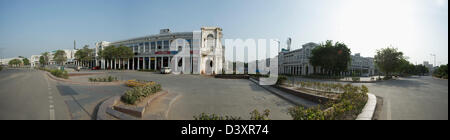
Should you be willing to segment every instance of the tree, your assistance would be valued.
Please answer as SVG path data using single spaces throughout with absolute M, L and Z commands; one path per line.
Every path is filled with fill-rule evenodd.
M 122 45 L 116 48 L 116 52 L 118 56 L 117 58 L 119 58 L 122 63 L 123 64 L 124 64 L 123 61 L 125 59 L 133 58 L 134 56 L 133 50 L 130 48 Z
M 374 59 L 375 63 L 379 69 L 380 71 L 384 72 L 386 76 L 390 76 L 393 72 L 398 72 L 400 65 L 404 62 L 402 62 L 404 58 L 402 52 L 398 51 L 398 49 L 394 48 L 388 48 L 390 47 L 379 50 L 377 50 L 377 54 Z
M 54 53 L 54 58 L 53 58 L 55 62 L 59 64 L 60 65 L 64 65 L 65 61 L 67 61 L 67 57 L 65 51 L 61 50 L 57 50 L 55 54 Z
M 134 54 L 132 49 L 128 47 L 122 45 L 118 47 L 114 46 L 109 46 L 104 48 L 104 49 L 99 51 L 98 56 L 99 54 L 99 57 L 104 59 L 108 62 L 111 60 L 117 60 L 117 59 L 121 62 L 122 62 L 123 65 L 123 59 L 128 59 L 134 57 Z
M 49 64 L 50 54 L 49 52 L 44 52 L 45 53 L 42 53 L 43 58 L 44 56 L 44 63 L 41 64 L 45 65 L 48 65 Z
M 89 47 L 90 46 L 86 45 L 82 48 L 84 49 L 78 50 L 75 54 L 75 58 L 80 62 L 88 62 L 94 59 L 95 56 L 94 49 L 89 49 Z
M 14 59 L 8 62 L 10 63 L 8 63 L 10 66 L 17 67 L 21 65 L 22 63 L 23 62 L 19 59 Z
M 24 65 L 30 65 L 30 61 L 26 58 L 22 58 L 24 59 L 22 60 Z
M 448 79 L 448 64 L 446 65 L 442 65 L 437 68 L 433 73 L 433 76 L 440 78 Z
M 422 76 L 426 74 L 427 73 L 429 73 L 429 69 L 425 66 L 421 64 L 416 66 L 416 70 L 417 74 L 421 75 Z
M 334 44 L 331 40 L 327 40 L 325 44 L 321 44 L 317 47 L 313 49 L 311 53 L 313 55 L 308 59 L 310 59 L 310 63 L 315 67 L 314 69 L 319 66 L 322 68 L 323 72 L 327 73 L 329 75 L 337 75 L 341 72 L 347 71 L 349 63 L 350 63 L 351 59 L 350 54 L 351 54 L 351 50 L 343 43 L 337 42 Z
M 42 65 L 45 65 L 46 64 L 45 57 L 41 55 L 39 59 L 39 63 Z

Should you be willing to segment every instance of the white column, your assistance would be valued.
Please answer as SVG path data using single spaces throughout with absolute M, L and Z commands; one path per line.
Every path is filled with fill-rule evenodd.
M 164 59 L 163 61 L 164 57 L 163 55 L 161 58 L 161 62 L 160 67 L 163 68 L 164 66 Z
M 151 66 L 151 57 L 149 55 L 148 66 L 149 71 L 151 68 L 150 64 Z
M 154 61 L 154 69 L 152 70 L 156 70 L 157 66 L 157 57 L 153 57 L 155 58 Z
M 137 70 L 140 70 L 140 57 L 138 57 L 137 60 Z
M 134 56 L 132 59 L 132 70 L 135 70 L 134 65 Z

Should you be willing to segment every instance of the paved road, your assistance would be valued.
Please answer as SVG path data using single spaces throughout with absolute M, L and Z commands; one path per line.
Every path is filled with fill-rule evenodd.
M 6 70 L 0 71 L 0 120 L 10 119 L 17 120 L 31 119 L 34 120 L 50 120 L 57 119 L 59 120 L 70 119 L 68 110 L 63 100 L 63 98 L 59 93 L 53 81 L 49 80 L 39 71 L 26 69 L 8 69 Z
M 7 69 L 9 70 L 0 71 L 0 120 L 8 119 L 21 120 L 21 119 L 42 120 L 54 119 L 59 120 L 64 120 L 68 119 L 73 120 L 89 120 L 95 118 L 98 104 L 109 97 L 122 94 L 129 87 L 121 86 L 96 86 L 74 85 L 58 82 L 51 79 L 48 79 L 44 72 L 35 70 L 25 69 Z
M 379 119 L 386 120 L 448 120 L 448 80 L 435 79 L 431 77 L 428 76 L 424 77 L 401 78 L 397 80 L 376 83 L 366 84 L 369 88 L 370 92 L 383 98 L 383 108 Z
M 364 83 L 364 85 L 368 86 L 370 92 L 378 96 L 383 98 L 383 107 L 379 119 L 384 120 L 448 120 L 448 80 L 437 79 L 427 76 L 418 77 L 417 75 L 409 78 L 400 78 L 396 80 L 384 81 L 376 83 Z M 294 80 L 301 81 L 307 81 L 324 82 L 324 80 L 317 80 L 305 78 L 297 78 Z M 338 83 L 336 82 L 326 81 L 332 83 Z M 362 85 L 361 83 L 353 85 Z M 340 83 L 346 84 L 344 81 Z
M 168 75 L 154 74 L 143 72 L 122 72 L 118 73 L 110 73 L 110 75 L 114 75 L 121 79 L 134 79 L 156 81 L 162 84 L 163 88 L 172 93 L 180 94 L 181 96 L 172 104 L 168 114 L 168 119 L 177 120 L 192 120 L 194 115 L 198 115 L 202 113 L 214 113 L 220 115 L 224 115 L 239 116 L 243 119 L 250 119 L 250 114 L 249 113 L 255 109 L 259 110 L 260 112 L 266 109 L 270 109 L 270 119 L 279 120 L 286 120 L 293 119 L 287 113 L 289 108 L 293 106 L 291 103 L 267 91 L 259 86 L 248 80 L 240 79 L 218 79 L 210 77 L 195 75 Z
M 23 69 L 9 69 L 0 71 L 0 120 L 7 119 L 36 119 L 40 120 L 55 119 L 92 119 L 95 115 L 96 108 L 99 103 L 109 97 L 122 94 L 128 88 L 124 86 L 93 86 L 71 85 L 47 79 L 43 72 L 39 71 Z M 267 108 L 271 110 L 271 119 L 291 119 L 286 110 L 293 105 L 261 88 L 247 80 L 236 80 L 218 79 L 194 75 L 164 75 L 141 72 L 114 72 L 107 75 L 114 75 L 123 80 L 132 79 L 150 80 L 160 82 L 166 90 L 182 95 L 173 104 L 169 112 L 169 119 L 193 119 L 192 116 L 203 112 L 239 116 L 245 119 L 250 117 L 249 112 L 255 109 L 262 110 Z M 365 84 L 369 87 L 370 92 L 384 98 L 382 111 L 379 119 L 394 120 L 427 119 L 439 119 L 448 120 L 448 80 L 442 80 L 429 77 L 412 77 L 389 81 Z

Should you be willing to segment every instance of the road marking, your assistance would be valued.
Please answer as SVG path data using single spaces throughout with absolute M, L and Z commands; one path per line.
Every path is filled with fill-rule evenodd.
M 51 109 L 54 109 L 54 105 L 49 105 L 50 110 Z
M 50 115 L 50 120 L 55 120 L 55 113 L 54 109 L 50 109 L 49 111 Z
M 168 121 L 169 117 L 168 119 L 169 116 L 169 113 L 171 109 L 173 103 L 181 96 L 183 95 L 178 94 L 175 98 L 170 101 L 169 104 L 168 108 L 165 113 L 165 117 Z
M 51 96 L 47 97 L 51 100 L 54 98 Z
M 390 106 L 391 102 L 390 104 L 390 99 L 388 99 L 387 102 L 387 120 L 392 120 L 391 111 L 391 104 Z

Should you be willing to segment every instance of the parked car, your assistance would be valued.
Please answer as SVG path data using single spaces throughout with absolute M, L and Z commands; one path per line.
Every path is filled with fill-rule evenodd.
M 100 70 L 100 66 L 95 66 L 97 67 L 93 67 L 92 70 Z
M 161 70 L 161 74 L 170 74 L 172 71 L 170 67 L 163 67 Z

